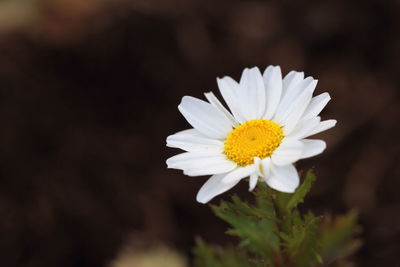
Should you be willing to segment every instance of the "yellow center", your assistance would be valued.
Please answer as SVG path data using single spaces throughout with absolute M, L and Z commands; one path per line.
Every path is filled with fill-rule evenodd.
M 227 137 L 224 146 L 224 152 L 229 159 L 241 166 L 245 166 L 253 163 L 255 157 L 262 159 L 270 156 L 274 150 L 278 147 L 284 137 L 282 129 L 279 125 L 272 121 L 259 119 L 260 120 L 254 120 L 248 121 L 232 130 Z

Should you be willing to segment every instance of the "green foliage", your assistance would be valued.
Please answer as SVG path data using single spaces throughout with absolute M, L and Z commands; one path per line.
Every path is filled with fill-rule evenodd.
M 316 179 L 316 177 L 314 173 L 310 170 L 309 170 L 306 175 L 304 182 L 301 185 L 292 196 L 289 200 L 286 206 L 288 210 L 292 210 L 293 208 L 297 207 L 298 204 L 303 202 L 305 197 L 310 190 L 312 186 Z
M 233 196 L 230 201 L 223 201 L 218 205 L 211 205 L 212 209 L 217 216 L 229 224 L 228 234 L 238 237 L 240 241 L 236 247 L 224 247 L 210 246 L 200 239 L 197 240 L 197 245 L 194 251 L 195 258 L 194 265 L 198 267 L 220 267 L 231 266 L 235 267 L 282 266 L 316 266 L 328 263 L 336 267 L 335 262 L 345 263 L 345 258 L 357 249 L 360 245 L 360 241 L 353 238 L 356 233 L 357 214 L 353 212 L 343 216 L 333 219 L 329 216 L 325 218 L 317 216 L 310 212 L 303 214 L 296 208 L 303 201 L 316 179 L 315 175 L 310 170 L 305 176 L 304 181 L 294 194 L 280 193 L 260 182 L 254 192 L 255 198 L 254 204 L 243 201 L 238 196 Z
M 272 206 L 267 206 L 263 209 L 249 204 L 240 200 L 237 196 L 232 196 L 232 202 L 223 202 L 218 206 L 211 206 L 217 216 L 229 223 L 233 227 L 227 232 L 242 239 L 240 246 L 248 249 L 255 254 L 263 256 L 263 258 L 268 259 L 272 258 L 273 255 L 278 253 L 280 248 L 279 245 L 279 239 L 278 234 L 275 228 L 276 224 L 276 217 Z
M 194 250 L 195 259 L 194 266 L 205 267 L 237 267 L 258 266 L 256 265 L 251 265 L 248 260 L 248 258 L 244 251 L 237 250 L 233 247 L 229 247 L 225 248 L 214 246 L 213 247 L 206 245 L 202 239 L 198 238 L 196 241 L 197 245 Z
M 321 254 L 326 260 L 327 263 L 331 263 L 335 261 L 340 260 L 341 261 L 354 252 L 361 246 L 361 240 L 352 238 L 356 234 L 358 233 L 360 229 L 357 225 L 357 213 L 353 211 L 345 215 L 339 216 L 335 218 L 329 216 L 324 220 L 324 224 L 322 225 L 320 230 Z

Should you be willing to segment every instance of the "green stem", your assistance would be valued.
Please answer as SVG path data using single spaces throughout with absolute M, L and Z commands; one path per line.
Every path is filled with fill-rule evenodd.
M 276 215 L 278 219 L 277 226 L 278 231 L 289 235 L 291 231 L 291 227 L 290 212 L 286 207 L 287 201 L 287 197 L 283 194 L 270 189 L 270 198 L 275 210 Z M 285 251 L 285 247 L 283 247 L 281 241 L 280 252 L 274 263 L 275 266 L 290 266 L 290 259 L 289 255 Z

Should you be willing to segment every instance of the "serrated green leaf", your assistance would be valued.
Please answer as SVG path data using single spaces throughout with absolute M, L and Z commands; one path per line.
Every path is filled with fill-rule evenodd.
M 353 237 L 357 234 L 357 222 L 358 214 L 353 211 L 345 215 L 339 216 L 334 219 L 327 217 L 320 229 L 320 236 L 321 244 L 320 255 L 324 258 L 326 262 L 331 262 L 339 258 L 342 258 L 356 251 L 361 245 L 361 241 Z
M 262 207 L 255 205 L 251 205 L 241 200 L 237 196 L 233 196 L 231 202 L 223 202 L 218 206 L 211 206 L 216 215 L 228 223 L 231 227 L 227 232 L 228 234 L 236 236 L 242 239 L 241 246 L 245 247 L 254 253 L 262 256 L 267 259 L 271 259 L 280 249 L 280 242 L 278 237 L 276 224 L 277 218 L 273 216 L 274 212 L 271 205 L 266 204 L 265 202 L 261 201 L 258 203 L 264 203 Z
M 238 250 L 231 246 L 224 248 L 216 246 L 211 246 L 207 245 L 204 241 L 198 238 L 196 241 L 196 246 L 193 251 L 195 257 L 194 262 L 194 267 L 249 267 L 256 266 L 249 261 L 249 256 L 243 251 Z
M 316 177 L 312 170 L 309 170 L 306 175 L 304 182 L 301 185 L 291 197 L 288 202 L 286 206 L 287 210 L 291 210 L 296 207 L 297 207 L 298 204 L 303 202 L 306 195 L 310 190 L 312 186 L 316 179 Z
M 193 250 L 193 253 L 195 257 L 194 264 L 194 266 L 199 267 L 218 267 L 222 266 L 219 263 L 214 251 L 211 247 L 207 246 L 205 242 L 202 239 L 198 238 L 196 240 L 196 246 Z
M 321 217 L 315 217 L 312 213 L 308 213 L 304 218 L 304 223 L 301 227 L 296 227 L 294 233 L 294 241 L 291 248 L 291 251 L 294 262 L 296 262 L 296 266 L 302 267 L 302 266 L 306 267 L 319 262 L 318 254 L 314 252 L 316 252 L 320 246 L 318 238 L 318 228 L 321 222 Z
M 255 204 L 250 204 L 236 196 L 232 197 L 230 201 L 223 201 L 218 205 L 211 206 L 217 216 L 228 223 L 230 227 L 226 232 L 239 238 L 239 244 L 235 247 L 227 247 L 209 246 L 199 240 L 195 252 L 195 267 L 248 267 L 289 266 L 304 267 L 328 264 L 333 260 L 344 262 L 344 257 L 355 250 L 360 245 L 359 241 L 353 239 L 357 215 L 342 216 L 335 220 L 326 219 L 325 223 L 321 225 L 322 217 L 316 217 L 311 211 L 303 216 L 297 208 L 298 204 L 303 202 L 315 179 L 315 175 L 309 170 L 302 184 L 294 194 L 289 194 L 278 192 L 261 183 L 254 192 L 255 198 Z

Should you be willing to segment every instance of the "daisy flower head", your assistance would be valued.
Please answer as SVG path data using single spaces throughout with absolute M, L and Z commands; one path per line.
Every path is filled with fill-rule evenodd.
M 291 71 L 283 79 L 280 66 L 268 66 L 262 75 L 257 67 L 244 69 L 239 83 L 229 77 L 217 78 L 218 88 L 229 110 L 222 104 L 212 92 L 204 93 L 208 102 L 189 96 L 183 97 L 178 109 L 193 128 L 182 131 L 167 137 L 167 146 L 184 150 L 185 152 L 172 157 L 166 161 L 168 168 L 179 169 L 189 176 L 212 175 L 199 191 L 196 198 L 199 203 L 206 203 L 216 196 L 232 188 L 243 179 L 249 177 L 249 190 L 253 190 L 258 181 L 262 181 L 275 190 L 288 193 L 293 193 L 299 185 L 299 176 L 293 164 L 298 160 L 314 156 L 323 152 L 327 145 L 323 140 L 308 139 L 308 137 L 331 128 L 336 125 L 336 120 L 322 120 L 318 115 L 330 100 L 330 96 L 327 92 L 312 97 L 318 81 L 311 77 L 304 78 L 304 72 Z

